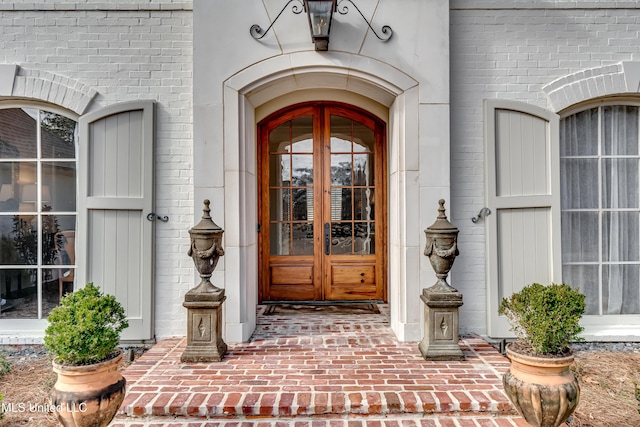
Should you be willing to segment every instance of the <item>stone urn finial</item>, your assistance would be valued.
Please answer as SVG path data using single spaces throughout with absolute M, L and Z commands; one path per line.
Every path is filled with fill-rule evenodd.
M 463 305 L 462 294 L 448 284 L 446 279 L 455 259 L 458 254 L 457 237 L 459 230 L 450 223 L 446 217 L 444 205 L 445 201 L 440 198 L 437 218 L 435 222 L 425 230 L 427 240 L 424 253 L 429 259 L 438 279 L 434 285 L 423 290 L 420 298 L 424 304 L 424 335 L 419 347 L 420 352 L 426 360 L 464 360 L 464 355 L 458 343 L 459 333 L 458 308 Z
M 445 213 L 445 199 L 439 199 L 438 217 L 435 222 L 425 230 L 426 240 L 426 246 L 423 254 L 428 257 L 438 279 L 436 283 L 428 290 L 435 292 L 458 292 L 448 284 L 446 279 L 456 257 L 459 253 L 457 245 L 458 228 L 454 226 L 449 222 Z
M 210 279 L 220 256 L 224 256 L 224 251 L 221 245 L 223 230 L 212 221 L 210 214 L 210 201 L 205 198 L 202 218 L 200 222 L 189 230 L 191 243 L 187 254 L 192 258 L 201 278 L 201 282 L 195 287 L 186 293 L 183 305 L 187 310 L 187 346 L 181 357 L 182 363 L 197 362 L 214 362 L 221 361 L 227 350 L 227 346 L 222 337 L 222 305 L 226 299 L 224 290 L 213 285 Z
M 205 198 L 202 218 L 199 223 L 189 230 L 191 243 L 187 254 L 192 258 L 201 278 L 200 284 L 189 292 L 196 293 L 203 293 L 224 295 L 224 290 L 217 287 L 211 283 L 210 279 L 220 257 L 224 255 L 224 251 L 222 247 L 222 240 L 223 230 L 217 225 L 213 221 L 210 215 L 210 201 Z

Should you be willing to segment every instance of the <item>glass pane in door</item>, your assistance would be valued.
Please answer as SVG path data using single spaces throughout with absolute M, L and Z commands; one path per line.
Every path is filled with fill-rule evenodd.
M 362 255 L 375 254 L 375 231 L 374 188 L 375 184 L 374 165 L 374 148 L 375 140 L 373 130 L 351 119 L 339 116 L 332 115 L 330 119 L 331 131 L 331 146 L 330 167 L 331 181 L 331 255 Z
M 288 121 L 273 129 L 269 135 L 269 187 L 270 231 L 270 255 L 313 255 L 313 153 L 312 116 L 307 116 Z

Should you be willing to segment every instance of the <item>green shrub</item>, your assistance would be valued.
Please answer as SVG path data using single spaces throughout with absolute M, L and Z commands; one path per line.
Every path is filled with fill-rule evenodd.
M 5 356 L 2 354 L 0 354 L 0 379 L 10 371 L 11 364 L 10 362 L 6 360 Z
M 11 365 L 9 361 L 6 360 L 4 355 L 0 353 L 0 378 L 1 378 L 8 373 L 9 373 Z M 2 403 L 4 396 L 3 394 L 0 394 L 0 421 L 3 418 Z
M 566 353 L 570 342 L 575 341 L 581 341 L 579 335 L 584 329 L 578 324 L 585 310 L 585 295 L 565 284 L 553 284 L 546 286 L 536 283 L 524 287 L 521 291 L 503 299 L 498 311 L 507 317 L 511 325 L 511 329 L 519 340 L 532 348 L 535 354 L 542 355 L 556 355 Z
M 60 304 L 51 311 L 48 317 L 49 324 L 45 332 L 44 343 L 46 348 L 55 356 L 58 363 L 80 365 L 95 363 L 109 358 L 116 349 L 121 331 L 128 326 L 123 308 L 114 296 L 100 293 L 99 287 L 89 282 L 85 287 L 67 295 L 62 299 Z

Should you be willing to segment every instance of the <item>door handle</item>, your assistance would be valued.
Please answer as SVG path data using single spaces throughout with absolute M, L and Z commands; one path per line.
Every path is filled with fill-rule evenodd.
M 330 224 L 325 222 L 324 227 L 324 237 L 325 255 L 330 255 L 330 243 L 331 245 L 330 238 Z

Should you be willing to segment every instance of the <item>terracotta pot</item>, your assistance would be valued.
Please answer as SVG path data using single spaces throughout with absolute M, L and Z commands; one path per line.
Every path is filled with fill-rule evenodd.
M 66 427 L 106 427 L 114 417 L 124 399 L 126 382 L 118 369 L 123 353 L 119 351 L 118 355 L 111 359 L 96 364 L 79 366 L 62 365 L 53 361 L 53 370 L 59 375 L 50 395 L 50 405 L 60 423 Z
M 536 427 L 556 427 L 566 421 L 576 408 L 579 400 L 580 391 L 578 382 L 570 369 L 572 363 L 574 359 L 573 355 L 558 358 L 530 356 L 517 353 L 508 345 L 507 350 L 507 355 L 511 361 L 510 370 L 503 375 L 503 383 L 506 394 L 518 411 L 529 424 Z

